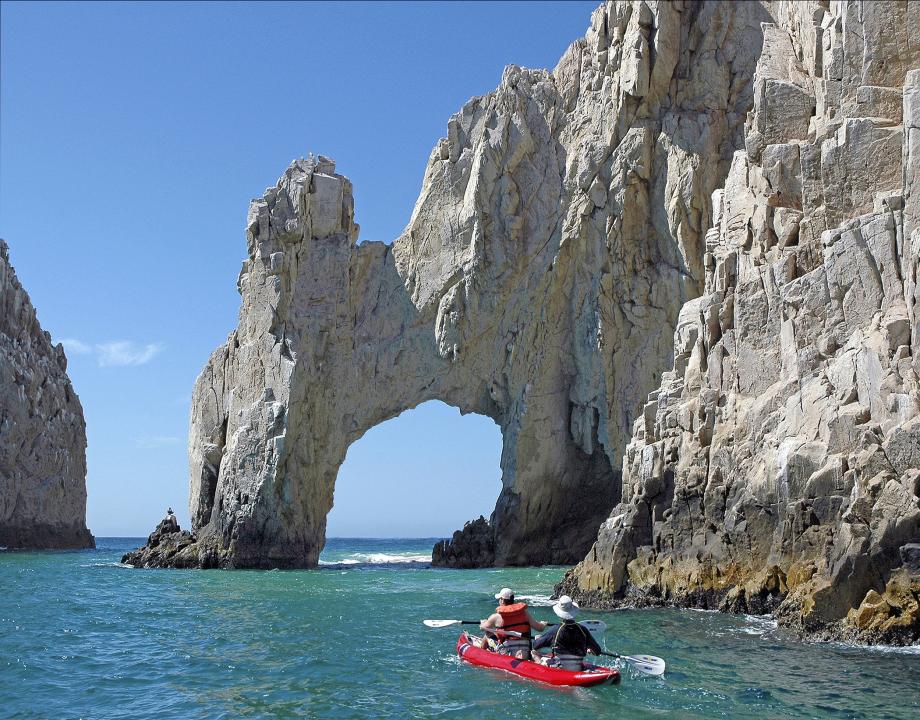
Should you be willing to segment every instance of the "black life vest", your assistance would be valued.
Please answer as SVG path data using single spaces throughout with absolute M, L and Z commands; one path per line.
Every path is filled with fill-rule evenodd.
M 575 656 L 582 659 L 587 655 L 588 645 L 588 631 L 578 623 L 572 622 L 563 622 L 557 629 L 553 638 L 552 651 L 555 656 Z

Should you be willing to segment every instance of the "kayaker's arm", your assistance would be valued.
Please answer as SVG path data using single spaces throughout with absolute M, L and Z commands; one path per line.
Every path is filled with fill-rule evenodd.
M 493 631 L 499 626 L 498 624 L 501 620 L 501 616 L 495 613 L 480 622 L 480 629 L 487 631 Z
M 587 648 L 588 652 L 596 655 L 600 655 L 604 652 L 597 641 L 590 632 L 585 629 Z
M 547 647 L 552 643 L 553 631 L 547 631 L 549 632 L 544 632 L 533 641 L 532 647 L 534 651 Z
M 535 620 L 528 614 L 528 619 L 530 623 L 530 627 L 533 629 L 541 632 L 545 630 L 547 626 L 546 622 Z

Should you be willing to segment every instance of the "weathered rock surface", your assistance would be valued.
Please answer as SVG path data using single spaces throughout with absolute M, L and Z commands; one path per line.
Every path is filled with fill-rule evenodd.
M 161 566 L 167 563 L 170 567 L 185 568 L 212 567 L 205 558 L 199 557 L 196 536 L 188 531 L 182 531 L 174 515 L 169 515 L 160 522 L 154 531 L 148 537 L 146 545 L 136 551 L 129 552 L 122 557 L 121 563 L 138 568 Z
M 41 329 L 35 311 L 10 262 L 7 243 L 0 239 L 0 546 L 21 549 L 94 547 L 94 539 L 85 526 L 86 500 L 86 434 L 82 408 L 66 373 L 66 358 L 62 346 L 52 344 L 50 335 Z
M 713 195 L 713 224 L 706 237 L 705 294 L 683 306 L 674 337 L 674 362 L 636 420 L 623 463 L 623 498 L 600 530 L 595 546 L 558 588 L 596 606 L 660 604 L 690 605 L 753 613 L 773 612 L 785 624 L 818 637 L 907 644 L 920 639 L 920 310 L 920 3 L 780 2 L 772 7 L 776 22 L 764 27 L 764 44 L 754 83 L 755 103 L 747 124 L 746 150 L 736 153 L 725 187 Z
M 471 100 L 453 117 L 429 160 L 420 197 L 405 232 L 391 245 L 357 242 L 350 182 L 324 157 L 296 161 L 249 211 L 248 254 L 239 277 L 242 306 L 238 327 L 213 355 L 195 385 L 190 433 L 190 506 L 200 564 L 233 567 L 312 566 L 319 557 L 337 473 L 349 445 L 374 425 L 432 398 L 493 418 L 503 431 L 502 491 L 489 523 L 472 523 L 437 554 L 447 565 L 571 563 L 583 556 L 620 494 L 620 461 L 642 401 L 671 359 L 671 340 L 680 306 L 705 288 L 704 245 L 712 192 L 724 182 L 734 151 L 744 144 L 744 115 L 753 106 L 752 78 L 767 12 L 757 3 L 635 2 L 609 2 L 595 12 L 587 36 L 571 45 L 553 72 L 507 67 L 496 91 Z
M 456 531 L 451 539 L 445 539 L 434 546 L 432 554 L 432 564 L 436 566 L 445 566 L 459 568 L 473 568 L 487 566 L 494 562 L 495 552 L 495 536 L 489 521 L 483 516 L 476 520 L 467 522 L 461 530 Z

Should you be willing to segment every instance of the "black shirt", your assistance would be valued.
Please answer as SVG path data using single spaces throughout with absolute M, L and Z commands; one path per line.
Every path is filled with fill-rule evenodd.
M 551 647 L 554 653 L 584 657 L 590 649 L 597 654 L 601 653 L 602 649 L 587 629 L 583 626 L 573 621 L 563 621 L 562 625 L 549 627 L 533 642 L 533 649 L 538 649 L 546 647 Z

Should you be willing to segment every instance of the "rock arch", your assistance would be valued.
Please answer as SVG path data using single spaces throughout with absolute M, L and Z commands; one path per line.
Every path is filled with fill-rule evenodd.
M 243 300 L 238 327 L 213 355 L 195 385 L 190 432 L 190 505 L 195 534 L 180 563 L 237 567 L 312 566 L 320 553 L 336 475 L 349 444 L 375 425 L 431 398 L 491 417 L 502 427 L 502 491 L 488 527 L 471 526 L 438 551 L 438 561 L 452 566 L 470 563 L 469 546 L 489 550 L 475 562 L 496 564 L 571 563 L 585 555 L 601 522 L 620 496 L 620 459 L 646 395 L 671 361 L 673 331 L 681 304 L 702 291 L 706 224 L 711 193 L 724 179 L 753 99 L 750 83 L 766 12 L 756 3 L 606 3 L 595 12 L 587 36 L 571 45 L 552 73 L 508 66 L 496 91 L 471 100 L 448 122 L 447 133 L 429 157 L 421 194 L 405 232 L 392 244 L 358 243 L 350 184 L 326 157 L 296 161 L 249 211 L 248 254 L 237 283 Z
M 326 515 L 331 508 L 334 484 L 349 445 L 378 424 L 431 399 L 493 418 L 503 433 L 503 490 L 492 522 L 499 535 L 491 561 L 501 564 L 575 561 L 618 496 L 617 474 L 597 437 L 597 415 L 580 410 L 558 387 L 562 378 L 578 372 L 566 354 L 545 352 L 548 330 L 575 323 L 572 304 L 550 302 L 565 295 L 556 284 L 572 282 L 570 273 L 551 269 L 556 253 L 526 259 L 546 264 L 535 292 L 546 299 L 537 309 L 529 297 L 481 292 L 499 279 L 457 269 L 440 295 L 405 280 L 412 257 L 400 257 L 401 245 L 357 244 L 349 184 L 325 158 L 295 162 L 274 189 L 252 207 L 248 229 L 250 253 L 238 280 L 243 300 L 240 326 L 213 356 L 196 384 L 191 433 L 191 509 L 194 522 L 214 544 L 218 564 L 241 566 L 314 566 L 324 543 Z M 483 300 L 491 306 L 486 317 L 472 309 Z M 569 429 L 580 426 L 586 414 L 590 423 L 576 438 Z M 546 319 L 541 324 L 531 321 L 537 311 Z M 520 279 L 511 275 L 504 281 L 516 285 Z M 547 543 L 547 529 L 557 539 Z M 518 354 L 525 362 L 508 362 Z

